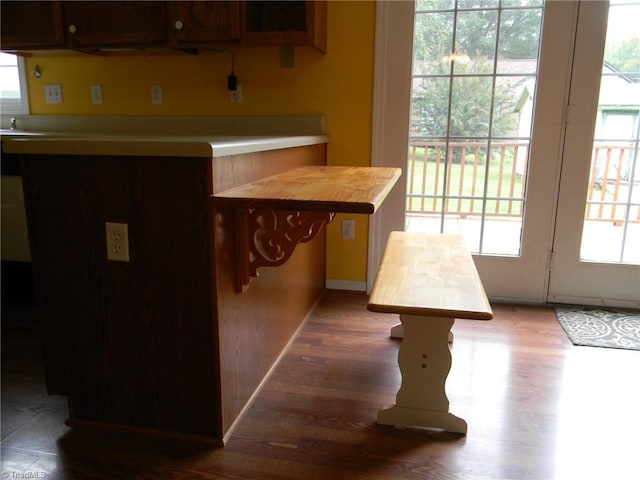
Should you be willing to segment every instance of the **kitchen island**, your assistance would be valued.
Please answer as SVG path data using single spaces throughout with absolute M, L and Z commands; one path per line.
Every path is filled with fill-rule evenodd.
M 44 334 L 48 392 L 69 396 L 70 425 L 106 426 L 199 437 L 221 445 L 324 290 L 325 230 L 314 231 L 313 238 L 295 245 L 286 261 L 273 268 L 262 268 L 248 288 L 238 288 L 238 256 L 247 244 L 238 219 L 246 209 L 216 199 L 216 195 L 301 168 L 326 165 L 326 135 L 257 136 L 250 138 L 204 138 L 200 136 L 127 139 L 78 135 L 73 138 L 19 138 L 3 141 L 5 151 L 20 155 L 37 296 Z M 105 225 L 109 222 L 128 224 L 129 262 L 107 261 Z M 387 192 L 399 175 L 393 174 L 383 181 Z

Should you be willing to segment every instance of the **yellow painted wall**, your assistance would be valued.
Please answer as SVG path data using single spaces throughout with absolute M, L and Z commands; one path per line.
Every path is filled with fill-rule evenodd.
M 330 1 L 328 7 L 328 54 L 323 54 L 311 48 L 295 48 L 295 68 L 281 68 L 280 63 L 280 49 L 271 47 L 235 49 L 235 72 L 242 87 L 243 103 L 231 105 L 225 82 L 230 70 L 230 55 L 225 52 L 210 52 L 192 56 L 186 55 L 87 57 L 32 57 L 27 60 L 27 72 L 39 65 L 43 77 L 28 76 L 31 114 L 112 115 L 289 115 L 326 114 L 328 134 L 332 137 L 328 149 L 328 161 L 330 165 L 366 166 L 370 163 L 375 17 L 375 1 Z M 356 219 L 356 240 L 342 240 L 340 225 L 343 217 L 339 216 L 328 228 L 327 265 L 327 279 L 366 282 L 368 217 L 355 215 L 347 217 Z M 62 85 L 64 103 L 59 105 L 46 104 L 44 98 L 44 84 L 57 83 Z M 102 84 L 104 104 L 96 106 L 91 103 L 90 85 Z M 150 91 L 151 84 L 161 84 L 163 91 L 163 105 L 152 105 Z

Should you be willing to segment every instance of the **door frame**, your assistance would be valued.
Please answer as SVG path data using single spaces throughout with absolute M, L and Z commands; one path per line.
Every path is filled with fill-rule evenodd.
M 405 227 L 406 173 L 409 127 L 413 38 L 415 1 L 376 1 L 376 24 L 373 99 L 372 128 L 372 151 L 371 166 L 400 167 L 403 173 L 379 210 L 369 219 L 367 281 L 367 293 L 371 293 L 375 279 L 389 234 L 395 230 L 403 231 Z

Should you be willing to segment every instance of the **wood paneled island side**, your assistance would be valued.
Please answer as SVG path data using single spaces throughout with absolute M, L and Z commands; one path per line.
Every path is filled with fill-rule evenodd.
M 69 424 L 138 429 L 199 437 L 220 444 L 323 291 L 324 285 L 324 234 L 302 247 L 283 268 L 264 273 L 247 294 L 237 296 L 234 286 L 234 251 L 236 243 L 232 209 L 214 208 L 209 201 L 214 193 L 291 169 L 326 163 L 326 144 L 313 145 L 218 157 L 171 157 L 111 155 L 20 153 L 38 309 L 44 334 L 45 367 L 49 393 L 69 396 Z M 130 262 L 113 262 L 106 259 L 105 222 L 128 224 Z
M 200 155 L 201 147 L 187 146 L 182 150 L 178 141 L 166 144 L 176 151 L 170 155 L 145 154 L 144 142 L 135 141 L 135 153 L 126 153 L 127 143 L 119 144 L 113 139 L 79 139 L 6 141 L 14 153 L 20 156 L 39 314 L 44 334 L 45 367 L 49 393 L 69 396 L 69 424 L 75 426 L 102 426 L 200 438 L 221 445 L 325 289 L 325 229 L 315 232 L 314 238 L 295 246 L 289 258 L 276 268 L 263 268 L 246 291 L 237 290 L 237 256 L 244 251 L 244 233 L 237 228 L 244 206 L 216 200 L 217 195 L 302 168 L 326 168 L 326 138 L 310 137 L 309 144 L 276 148 L 272 140 L 265 151 L 246 151 L 230 145 L 223 156 L 217 155 L 215 144 L 211 155 Z M 105 225 L 109 222 L 128 224 L 130 262 L 107 261 Z M 366 183 L 363 169 L 351 184 L 353 188 Z M 386 179 L 381 200 L 398 178 Z M 362 208 L 354 202 L 335 211 Z

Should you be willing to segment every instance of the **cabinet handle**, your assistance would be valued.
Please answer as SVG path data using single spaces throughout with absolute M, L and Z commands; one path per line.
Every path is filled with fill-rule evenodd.
M 74 34 L 77 32 L 77 28 L 76 25 L 72 25 L 74 24 L 70 25 L 69 25 L 68 29 L 69 33 Z
M 179 20 L 175 22 L 175 29 L 178 30 L 182 30 L 184 27 L 183 22 Z

